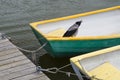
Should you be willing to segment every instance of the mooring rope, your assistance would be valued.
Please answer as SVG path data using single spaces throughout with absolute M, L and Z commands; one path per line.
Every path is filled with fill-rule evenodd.
M 72 65 L 70 64 L 68 64 L 59 68 L 55 67 L 44 69 L 40 66 L 37 66 L 36 68 L 37 72 L 43 71 L 41 72 L 47 72 L 53 74 L 55 74 L 59 72 L 60 73 L 66 74 L 69 78 L 71 75 L 76 76 L 78 75 L 75 73 L 70 72 L 61 70 L 59 70 L 67 67 Z M 100 79 L 95 76 L 89 77 L 85 75 L 82 75 L 83 78 L 87 78 L 89 80 L 94 80 L 92 79 L 97 80 L 102 80 L 104 79 Z
M 40 66 L 37 66 L 36 69 L 38 72 L 42 71 L 50 73 L 55 74 L 59 72 L 59 73 L 63 73 L 67 75 L 69 78 L 71 75 L 78 76 L 74 73 L 61 70 L 59 70 L 67 67 L 71 65 L 72 64 L 68 64 L 59 68 L 55 67 L 44 69 Z
M 71 66 L 71 64 L 66 64 L 68 65 L 63 66 L 57 69 L 60 69 L 58 70 L 65 68 L 69 66 Z
M 35 53 L 39 51 L 48 44 L 46 43 L 48 42 L 45 43 L 37 49 L 32 51 L 30 50 L 28 50 L 21 48 L 17 46 L 16 47 L 22 51 L 30 53 Z
M 19 50 L 30 53 L 36 53 L 37 52 L 47 45 L 47 42 L 45 43 L 37 49 L 32 51 L 30 50 L 24 49 L 15 45 Z M 10 37 L 3 33 L 0 34 L 0 35 L 2 39 L 6 39 L 6 38 L 11 41 L 11 37 Z

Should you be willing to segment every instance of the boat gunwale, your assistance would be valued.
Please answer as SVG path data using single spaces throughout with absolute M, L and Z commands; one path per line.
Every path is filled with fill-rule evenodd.
M 44 35 L 44 33 L 43 35 L 41 31 L 40 33 L 40 31 L 37 27 L 38 25 L 48 23 L 60 21 L 65 20 L 71 19 L 75 18 L 80 17 L 91 15 L 104 12 L 110 11 L 118 9 L 120 9 L 120 6 L 115 6 L 113 7 L 107 8 L 93 11 L 82 13 L 69 16 L 58 18 L 47 20 L 41 21 L 30 23 L 31 27 L 34 29 L 48 40 L 89 40 L 104 39 L 119 38 L 120 38 L 120 34 L 105 35 L 103 36 L 86 36 L 72 37 L 60 37 L 54 36 L 56 37 L 52 36 L 48 36 L 50 37 Z
M 71 62 L 75 65 L 80 69 L 80 70 L 84 71 L 82 72 L 89 76 L 94 76 L 89 73 L 88 74 L 88 70 L 87 72 L 83 67 L 80 62 L 81 60 L 92 57 L 99 55 L 106 54 L 113 51 L 120 50 L 120 45 L 118 45 L 116 46 L 111 47 L 104 49 L 100 50 L 91 52 L 86 54 L 74 57 L 70 58 L 70 62 Z M 85 70 L 83 70 L 83 69 L 84 69 Z

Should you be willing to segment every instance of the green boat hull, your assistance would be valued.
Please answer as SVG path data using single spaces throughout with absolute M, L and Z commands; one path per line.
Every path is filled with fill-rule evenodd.
M 116 38 L 104 39 L 88 40 L 48 40 L 43 36 L 35 30 L 33 28 L 33 31 L 39 41 L 41 45 L 45 44 L 47 41 L 47 44 L 44 48 L 51 56 L 56 57 L 68 57 L 78 55 L 83 54 L 94 51 L 109 47 L 115 46 L 120 44 L 120 38 Z

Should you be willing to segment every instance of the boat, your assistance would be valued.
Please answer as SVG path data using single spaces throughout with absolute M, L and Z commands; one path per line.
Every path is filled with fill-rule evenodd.
M 46 45 L 44 48 L 51 56 L 56 57 L 64 57 L 73 56 L 86 53 L 105 48 L 114 46 L 120 44 L 120 23 L 119 25 L 120 17 L 120 6 L 116 6 L 108 8 L 93 11 L 82 13 L 74 15 L 58 18 L 47 20 L 39 21 L 31 23 L 30 24 L 33 31 L 40 43 L 42 45 L 46 43 Z M 82 21 L 82 22 L 76 34 L 76 35 L 68 37 L 63 37 L 64 33 L 69 29 L 69 27 L 76 23 L 78 21 Z
M 92 52 L 85 54 L 70 58 L 70 61 L 74 70 L 76 73 L 79 79 L 79 80 L 83 80 L 85 79 L 83 78 L 88 78 L 84 80 L 119 80 L 120 80 L 120 45 L 118 45 L 104 49 Z

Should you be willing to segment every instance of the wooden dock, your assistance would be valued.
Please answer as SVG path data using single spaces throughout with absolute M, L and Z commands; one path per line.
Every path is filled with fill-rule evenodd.
M 16 48 L 16 46 L 15 46 L 7 39 L 2 39 L 1 35 L 0 37 L 0 80 L 50 80 L 43 72 L 37 73 L 36 71 L 36 67 L 25 55 Z

